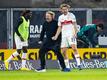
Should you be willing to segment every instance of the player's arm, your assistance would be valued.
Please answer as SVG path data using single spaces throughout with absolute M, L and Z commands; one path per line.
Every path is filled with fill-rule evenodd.
M 89 30 L 91 27 L 86 25 L 85 26 L 84 25 L 78 33 L 78 37 L 84 41 L 87 45 L 91 46 L 92 44 L 88 38 L 85 34 L 85 32 Z
M 79 38 L 81 39 L 88 45 L 89 45 L 90 48 L 92 45 L 92 44 L 88 38 L 87 36 L 83 35 Z
M 55 36 L 52 37 L 53 40 L 57 40 L 58 37 L 61 32 L 61 26 L 59 26 L 55 35 Z
M 91 28 L 93 28 L 88 25 L 86 25 L 82 27 L 78 33 L 78 36 L 82 36 L 86 34 L 84 33 L 89 30 Z
M 45 24 L 44 22 L 43 26 L 40 36 L 39 42 L 37 43 L 41 44 L 44 38 L 45 32 Z
M 74 37 L 78 37 L 77 36 L 78 29 L 76 19 L 75 15 L 72 14 L 71 17 L 72 15 L 72 23 L 74 26 L 74 31 L 73 34 L 74 32 Z
M 76 20 L 74 23 L 73 21 L 74 29 L 74 36 L 77 37 L 77 34 L 78 30 Z
M 57 40 L 58 36 L 59 36 L 62 30 L 60 18 L 58 20 L 58 28 L 56 32 L 55 36 L 52 37 L 53 40 Z
M 22 41 L 24 41 L 24 40 L 18 30 L 19 26 L 23 23 L 23 19 L 21 18 L 19 18 L 18 23 L 15 29 L 16 34 L 19 36 Z

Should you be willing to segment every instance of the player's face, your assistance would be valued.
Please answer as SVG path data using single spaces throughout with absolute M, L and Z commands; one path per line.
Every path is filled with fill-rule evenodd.
M 47 13 L 46 13 L 45 17 L 47 22 L 51 22 L 53 18 L 51 14 Z
M 100 28 L 98 27 L 97 27 L 97 31 L 100 32 L 104 31 Z
M 69 9 L 66 7 L 62 7 L 61 10 L 62 14 L 66 15 L 68 13 Z
M 32 12 L 31 12 L 27 14 L 27 18 L 30 19 L 31 19 L 32 15 Z

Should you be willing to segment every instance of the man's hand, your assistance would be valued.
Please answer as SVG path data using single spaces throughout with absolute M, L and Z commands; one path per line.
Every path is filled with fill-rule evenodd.
M 21 37 L 23 36 L 20 36 L 21 41 L 23 41 L 25 40 Z
M 77 38 L 77 34 L 74 34 L 73 37 L 76 38 Z
M 42 44 L 42 41 L 39 41 L 38 44 Z
M 57 36 L 53 36 L 52 39 L 53 40 L 57 40 Z

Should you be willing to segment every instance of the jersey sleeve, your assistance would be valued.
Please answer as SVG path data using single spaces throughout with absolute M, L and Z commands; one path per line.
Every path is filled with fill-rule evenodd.
M 72 18 L 72 21 L 75 22 L 76 22 L 76 18 L 74 14 L 71 14 Z
M 58 26 L 61 26 L 61 19 L 59 15 L 58 22 Z
M 40 39 L 38 40 L 43 41 L 45 33 L 45 24 L 44 22 L 43 27 L 40 35 Z

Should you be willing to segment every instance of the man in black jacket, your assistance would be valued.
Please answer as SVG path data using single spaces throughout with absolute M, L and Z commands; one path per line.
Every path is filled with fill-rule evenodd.
M 69 72 L 70 70 L 71 69 L 67 69 L 65 66 L 64 59 L 60 51 L 61 36 L 61 33 L 57 40 L 55 40 L 55 41 L 51 39 L 55 34 L 57 30 L 58 26 L 57 27 L 57 22 L 58 21 L 54 20 L 55 13 L 51 11 L 47 11 L 45 16 L 46 20 L 43 25 L 43 27 L 40 38 L 39 45 L 40 43 L 41 45 L 42 41 L 44 42 L 43 43 L 41 47 L 39 51 L 39 56 L 41 64 L 41 68 L 36 70 L 38 72 L 45 72 L 46 71 L 45 64 L 46 63 L 45 56 L 46 53 L 51 50 L 54 51 L 57 56 L 58 59 L 62 68 L 62 71 Z M 43 40 L 44 39 L 44 35 L 46 34 L 46 39 L 44 41 Z

